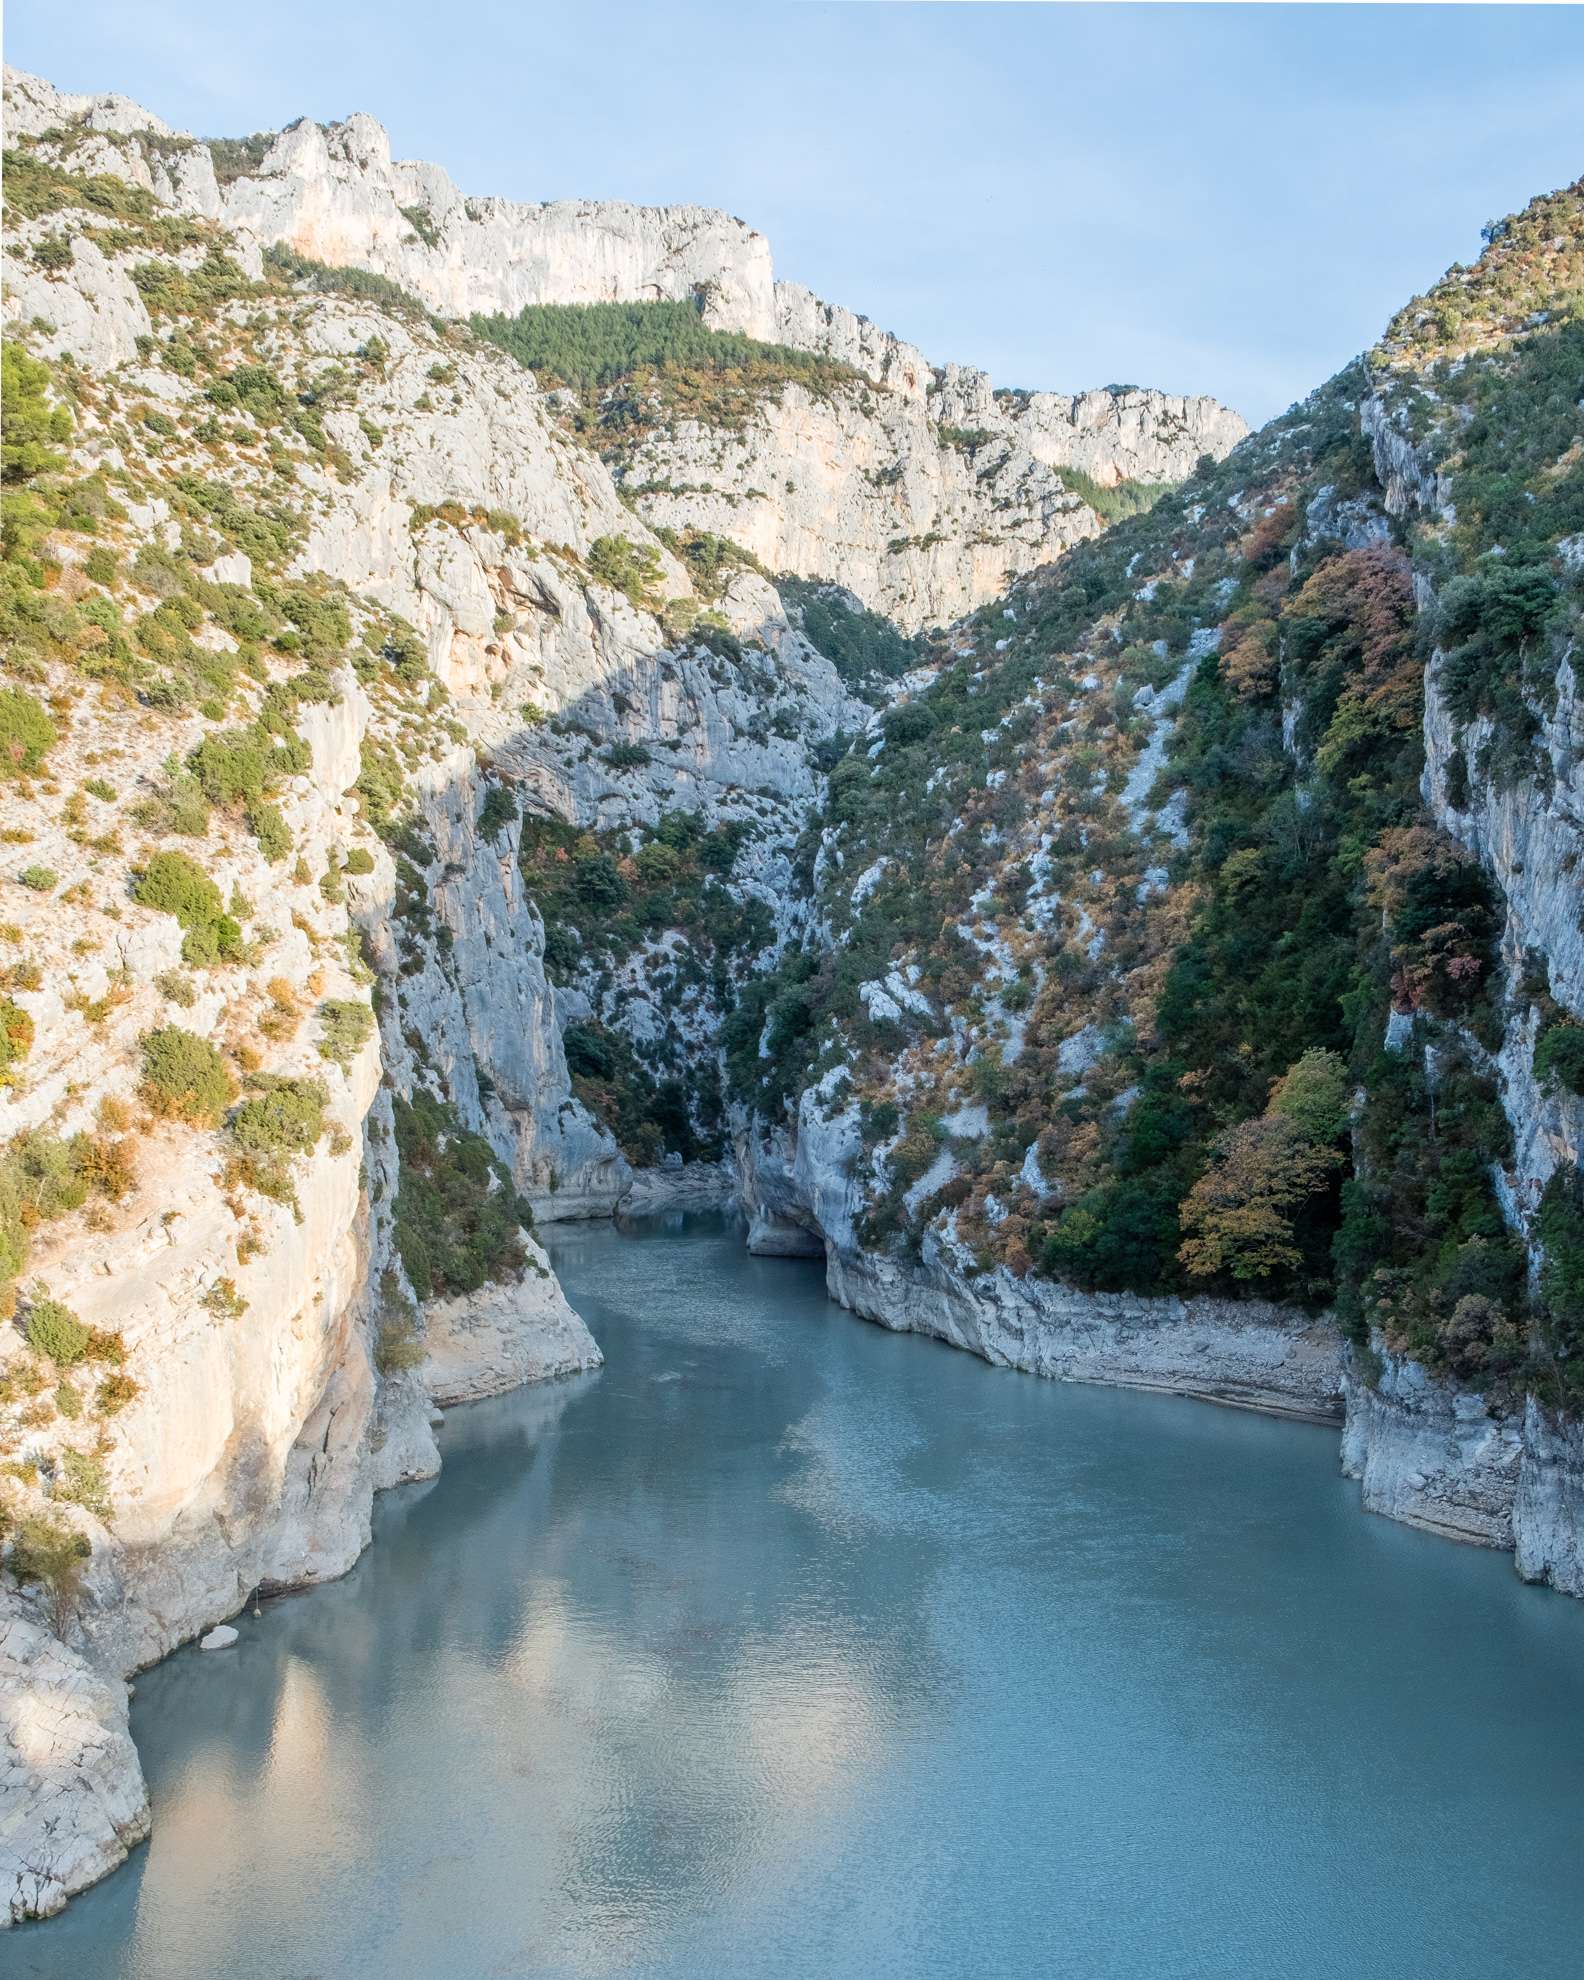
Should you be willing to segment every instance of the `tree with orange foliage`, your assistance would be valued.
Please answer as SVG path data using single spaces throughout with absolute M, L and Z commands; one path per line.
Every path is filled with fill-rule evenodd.
M 1391 945 L 1393 1003 L 1400 1010 L 1428 1009 L 1436 1015 L 1451 1015 L 1465 1007 L 1481 986 L 1495 925 L 1488 881 L 1480 865 L 1444 832 L 1427 824 L 1389 830 L 1365 857 L 1368 899 L 1380 911 Z
M 1228 1276 L 1240 1282 L 1264 1279 L 1302 1265 L 1291 1213 L 1325 1184 L 1342 1159 L 1336 1144 L 1348 1121 L 1345 1066 L 1337 1053 L 1316 1048 L 1304 1054 L 1274 1086 L 1265 1113 L 1226 1130 L 1212 1143 L 1210 1164 L 1179 1207 L 1179 1220 L 1185 1235 L 1177 1256 L 1194 1277 Z
M 1382 541 L 1332 558 L 1319 566 L 1283 609 L 1287 651 L 1298 669 L 1314 682 L 1316 703 L 1330 710 L 1328 724 L 1316 750 L 1316 766 L 1329 777 L 1346 771 L 1350 759 L 1419 725 L 1422 719 L 1423 671 L 1414 651 L 1415 608 L 1410 567 L 1402 551 Z

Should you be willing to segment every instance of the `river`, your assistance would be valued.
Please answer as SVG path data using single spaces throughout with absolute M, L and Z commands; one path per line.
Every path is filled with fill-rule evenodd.
M 827 1301 L 816 1266 L 748 1257 L 728 1224 L 681 1218 L 554 1230 L 554 1262 L 608 1356 L 604 1371 L 452 1412 L 441 1432 L 443 1476 L 377 1502 L 374 1546 L 342 1582 L 268 1604 L 227 1654 L 179 1653 L 139 1679 L 132 1717 L 155 1808 L 153 1840 L 59 1919 L 0 1937 L 5 1973 L 111 1980 L 517 1980 L 517 1976 L 862 1980 L 1056 1975 L 1095 1980 L 1577 1979 L 1584 1956 L 1584 1604 L 1521 1585 L 1508 1560 L 1365 1517 L 1337 1468 L 1336 1432 L 1173 1398 L 1047 1383 L 857 1321 Z

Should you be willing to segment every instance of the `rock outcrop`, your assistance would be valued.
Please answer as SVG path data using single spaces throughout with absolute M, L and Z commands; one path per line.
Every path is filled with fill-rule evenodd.
M 852 370 L 853 385 L 819 401 L 793 387 L 770 393 L 740 431 L 684 422 L 655 431 L 623 479 L 651 523 L 712 530 L 748 547 L 773 571 L 837 580 L 908 629 L 947 622 L 1102 525 L 1081 491 L 1069 488 L 1059 470 L 1074 468 L 1101 486 L 1180 482 L 1205 452 L 1219 457 L 1248 432 L 1240 416 L 1211 400 L 1129 388 L 1079 394 L 995 393 L 986 374 L 960 365 L 934 370 L 917 350 L 864 318 L 773 277 L 769 243 L 741 220 L 708 209 L 565 200 L 533 205 L 461 195 L 440 166 L 394 161 L 384 128 L 362 113 L 326 128 L 305 119 L 224 159 L 218 179 L 211 151 L 120 98 L 67 96 L 36 77 L 11 76 L 12 129 L 73 168 L 122 175 L 177 209 L 223 225 L 253 259 L 267 246 L 386 278 L 442 316 L 507 315 L 539 304 L 698 300 L 708 325 L 827 356 Z M 91 243 L 83 242 L 71 345 L 103 364 L 127 358 L 133 318 Z M 445 453 L 427 471 L 444 474 Z
M 7 1605 L 0 1617 L 0 1926 L 54 1914 L 75 1893 L 116 1868 L 149 1832 L 150 1814 L 141 1769 L 127 1725 L 127 1686 L 118 1679 L 104 1675 L 42 1627 Z
M 1379 1374 L 1373 1380 L 1349 1379 L 1346 1386 L 1347 1411 L 1342 1448 L 1344 1474 L 1360 1480 L 1364 1509 L 1452 1538 L 1508 1550 L 1514 1546 L 1513 1510 L 1523 1459 L 1522 1421 L 1494 1416 L 1483 1397 L 1432 1377 L 1418 1363 L 1381 1353 Z
M 863 1200 L 852 1179 L 859 1137 L 853 1112 L 827 1109 L 818 1090 L 805 1094 L 795 1134 L 740 1134 L 737 1149 L 750 1250 L 764 1256 L 824 1256 L 830 1294 L 851 1310 L 894 1331 L 923 1333 L 1002 1365 L 1049 1378 L 1163 1391 L 1318 1421 L 1336 1421 L 1342 1412 L 1343 1362 L 1339 1337 L 1328 1319 L 1256 1302 L 1085 1294 L 1046 1280 L 981 1269 L 951 1228 L 927 1231 L 916 1262 L 863 1244 L 854 1225 Z

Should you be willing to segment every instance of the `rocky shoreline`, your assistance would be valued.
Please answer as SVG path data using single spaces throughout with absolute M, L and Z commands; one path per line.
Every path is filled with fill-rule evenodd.
M 849 1114 L 826 1112 L 816 1094 L 805 1097 L 796 1134 L 738 1137 L 737 1154 L 749 1249 L 762 1256 L 824 1256 L 829 1294 L 858 1315 L 896 1331 L 920 1332 L 1000 1364 L 1055 1379 L 1141 1388 L 1341 1426 L 1340 1466 L 1361 1485 L 1361 1508 L 1451 1539 L 1511 1551 L 1521 1578 L 1584 1597 L 1584 1431 L 1555 1422 L 1533 1397 L 1522 1414 L 1497 1412 L 1484 1397 L 1439 1380 L 1417 1364 L 1377 1349 L 1380 1378 L 1368 1381 L 1331 1320 L 1259 1302 L 1088 1294 L 1004 1270 L 979 1273 L 965 1247 L 927 1231 L 917 1264 L 864 1250 L 852 1226 L 857 1197 L 847 1179 L 857 1130 Z
M 153 1605 L 174 1599 L 165 1574 L 158 1589 L 135 1580 L 140 1563 L 125 1561 L 115 1633 L 83 1629 L 83 1648 L 66 1643 L 31 1619 L 16 1597 L 0 1594 L 0 1927 L 49 1916 L 120 1865 L 150 1831 L 151 1815 L 140 1760 L 129 1729 L 130 1676 L 240 1611 L 251 1592 L 217 1553 L 210 1533 L 206 1576 L 189 1577 L 175 1594 L 185 1605 L 178 1620 Z M 604 1357 L 547 1266 L 518 1285 L 430 1306 L 424 1379 L 401 1384 L 412 1420 L 394 1440 L 388 1431 L 374 1449 L 365 1495 L 350 1522 L 338 1517 L 333 1533 L 304 1548 L 301 1568 L 281 1578 L 260 1575 L 260 1584 L 277 1593 L 338 1578 L 352 1567 L 372 1538 L 368 1504 L 374 1491 L 435 1474 L 441 1468 L 427 1412 L 597 1367 Z M 130 1647 L 158 1640 L 161 1648 L 141 1657 Z M 273 1530 L 265 1534 L 261 1561 L 272 1552 Z M 112 1641 L 132 1660 L 118 1668 Z

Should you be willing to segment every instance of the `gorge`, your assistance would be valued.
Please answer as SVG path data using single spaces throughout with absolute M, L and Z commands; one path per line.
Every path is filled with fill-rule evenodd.
M 0 1234 L 10 1309 L 0 1336 L 0 1870 L 11 1923 L 50 1913 L 122 1861 L 150 1822 L 123 1681 L 261 1597 L 346 1575 L 376 1531 L 375 1493 L 430 1477 L 472 1433 L 438 1413 L 545 1379 L 543 1419 L 628 1382 L 560 1288 L 555 1261 L 628 1242 L 576 1221 L 731 1209 L 755 1258 L 817 1259 L 843 1308 L 1036 1375 L 1200 1397 L 1300 1422 L 1192 1430 L 1152 1398 L 1074 1404 L 1062 1421 L 1235 1448 L 1250 1477 L 1330 1435 L 1368 1511 L 1511 1554 L 1523 1579 L 1584 1595 L 1584 887 L 1584 719 L 1576 657 L 1584 587 L 1584 192 L 1568 187 L 1489 227 L 1483 255 L 1404 307 L 1375 348 L 1258 433 L 1215 401 L 1124 385 L 1070 395 L 1000 389 L 776 278 L 761 235 L 704 209 L 464 197 L 438 167 L 398 162 L 372 118 L 204 143 L 129 102 L 6 76 L 5 452 Z M 864 1336 L 866 1381 L 975 1381 L 985 1372 Z M 1043 1401 L 1005 1400 L 1000 1464 L 1056 1465 Z M 1489 1563 L 1438 1570 L 1382 1542 L 1380 1576 L 1442 1572 L 1490 1603 Z M 192 1656 L 146 1680 L 168 1701 Z M 622 1351 L 642 1359 L 626 1284 Z

